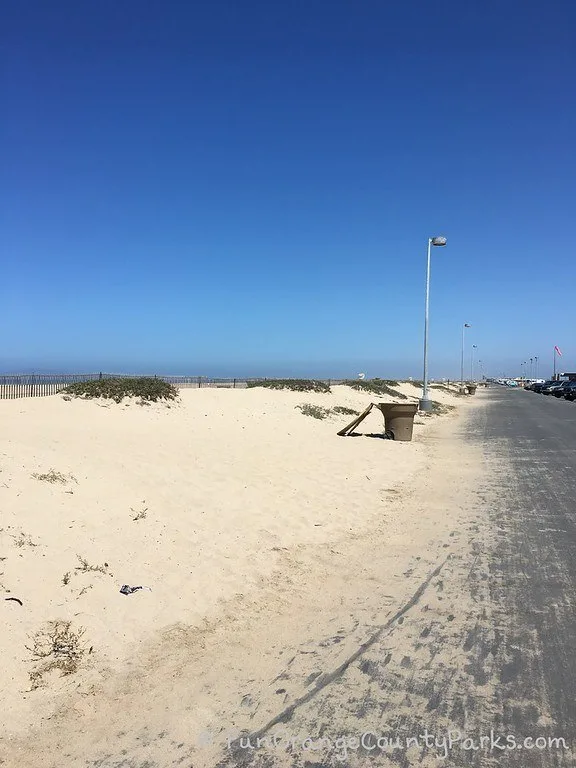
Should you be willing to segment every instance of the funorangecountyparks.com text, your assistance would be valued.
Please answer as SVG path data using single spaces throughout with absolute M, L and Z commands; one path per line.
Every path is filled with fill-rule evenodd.
M 432 733 L 425 729 L 423 733 L 413 736 L 386 736 L 374 731 L 367 731 L 357 735 L 344 735 L 331 738 L 327 737 L 294 736 L 282 731 L 263 736 L 236 735 L 228 738 L 228 750 L 247 750 L 270 749 L 278 751 L 300 751 L 314 753 L 331 753 L 337 759 L 345 762 L 353 751 L 368 754 L 389 753 L 414 749 L 424 749 L 445 760 L 453 751 L 482 752 L 496 754 L 522 750 L 537 751 L 570 750 L 566 738 L 553 736 L 518 736 L 510 734 L 501 735 L 492 730 L 488 734 L 470 735 L 457 730 L 450 730 L 443 734 Z

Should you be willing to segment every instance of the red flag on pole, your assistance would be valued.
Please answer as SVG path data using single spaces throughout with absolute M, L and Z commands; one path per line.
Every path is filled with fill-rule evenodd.
M 555 346 L 554 349 L 556 353 L 560 356 L 562 356 L 562 353 L 558 346 Z

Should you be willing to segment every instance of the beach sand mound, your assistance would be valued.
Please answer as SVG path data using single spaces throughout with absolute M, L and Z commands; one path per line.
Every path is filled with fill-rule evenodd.
M 434 420 L 417 419 L 413 443 L 337 437 L 336 432 L 350 420 L 350 414 L 333 412 L 334 406 L 362 412 L 375 397 L 344 386 L 333 386 L 330 393 L 275 391 L 267 389 L 182 389 L 178 402 L 139 406 L 136 397 L 117 404 L 108 400 L 63 399 L 62 395 L 0 402 L 3 427 L 0 442 L 0 590 L 6 600 L 2 602 L 4 631 L 0 637 L 4 707 L 1 715 L 5 734 L 23 733 L 53 711 L 62 693 L 106 679 L 136 656 L 152 637 L 172 626 L 203 627 L 219 618 L 223 605 L 238 597 L 244 599 L 281 571 L 286 554 L 304 546 L 326 546 L 369 530 L 394 487 L 401 486 L 425 462 L 425 437 Z M 46 657 L 34 657 L 34 641 L 56 626 L 65 628 L 68 641 L 56 642 Z M 374 411 L 361 426 L 364 433 L 383 432 L 382 414 Z M 329 411 L 325 419 L 309 418 L 301 408 L 306 404 Z M 410 385 L 400 384 L 399 390 L 417 400 L 418 392 Z M 126 595 L 120 591 L 122 586 L 144 587 Z M 82 638 L 82 645 L 72 649 L 70 637 Z M 438 400 L 453 396 L 438 392 Z

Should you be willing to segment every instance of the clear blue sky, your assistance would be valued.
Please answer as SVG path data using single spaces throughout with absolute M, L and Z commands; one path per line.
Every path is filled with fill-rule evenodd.
M 538 354 L 548 374 L 555 343 L 565 352 L 559 367 L 576 370 L 574 326 L 576 175 L 576 3 L 569 0 L 428 1 L 345 0 L 267 1 L 76 0 L 6 1 L 2 13 L 1 145 L 2 149 L 1 226 L 2 294 L 1 370 L 100 370 L 228 375 L 318 375 L 421 376 L 426 245 L 428 235 L 447 235 L 448 247 L 434 251 L 431 298 L 430 363 L 432 377 L 459 375 L 461 323 L 472 323 L 468 338 L 489 373 L 518 373 L 520 362 Z

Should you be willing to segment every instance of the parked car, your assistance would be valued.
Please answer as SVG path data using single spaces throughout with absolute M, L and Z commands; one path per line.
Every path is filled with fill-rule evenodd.
M 562 382 L 556 380 L 547 383 L 541 390 L 541 394 L 548 395 L 552 395 L 558 388 L 562 386 Z
M 541 393 L 544 388 L 554 384 L 557 384 L 558 382 L 554 380 L 549 380 L 547 381 L 534 383 L 532 387 L 532 391 L 536 392 Z
M 563 394 L 565 399 L 572 401 L 576 400 L 576 381 L 569 381 L 564 388 Z
M 542 389 L 542 394 L 555 396 L 559 398 L 564 396 L 564 387 L 571 382 L 567 381 L 554 381 L 551 385 L 547 386 Z
M 562 381 L 560 387 L 559 387 L 553 391 L 553 393 L 556 397 L 560 398 L 565 396 L 565 394 L 571 383 L 570 381 Z

